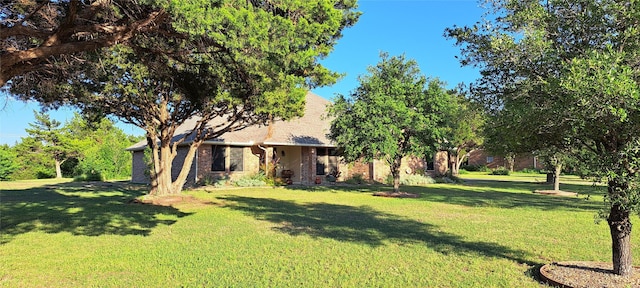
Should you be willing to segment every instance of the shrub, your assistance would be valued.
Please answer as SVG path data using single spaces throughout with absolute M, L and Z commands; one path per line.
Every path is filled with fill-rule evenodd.
M 234 181 L 233 183 L 235 186 L 244 187 L 264 186 L 266 186 L 266 182 L 263 181 L 258 179 L 246 178 L 243 177 Z
M 457 183 L 461 183 L 465 182 L 460 178 L 455 176 L 439 176 L 441 177 L 437 177 L 433 180 L 437 183 L 443 183 L 450 184 Z
M 266 181 L 266 177 L 264 173 L 260 172 L 253 175 L 247 175 L 240 178 L 234 181 L 233 182 L 234 185 L 241 187 L 246 187 L 263 186 L 267 185 Z
M 103 181 L 105 180 L 101 173 L 96 171 L 91 171 L 88 173 L 84 173 L 78 176 L 74 177 L 74 181 L 78 182 L 87 181 Z
M 465 170 L 471 172 L 488 172 L 491 170 L 485 165 L 464 165 L 460 167 L 460 170 Z
M 285 186 L 287 185 L 286 181 L 282 178 L 278 177 L 267 177 L 265 180 L 266 185 L 273 186 Z
M 202 186 L 207 186 L 222 187 L 226 185 L 229 180 L 230 179 L 226 176 L 219 176 L 207 175 L 198 182 Z
M 540 174 L 540 170 L 538 169 L 529 168 L 525 168 L 520 171 L 522 173 L 536 174 Z
M 443 177 L 438 177 L 435 179 L 436 183 L 441 183 L 450 184 L 455 183 L 455 181 L 449 177 L 447 176 L 441 176 Z
M 434 179 L 429 176 L 425 175 L 410 174 L 408 175 L 401 175 L 400 178 L 400 184 L 403 185 L 418 185 L 433 184 L 437 182 Z M 393 177 L 392 175 L 388 175 L 385 183 L 389 185 L 393 184 Z
M 358 173 L 353 175 L 349 179 L 345 180 L 345 183 L 352 184 L 361 184 L 365 183 L 364 177 L 363 175 Z
M 411 174 L 409 175 L 404 176 L 406 177 L 401 177 L 401 181 L 400 181 L 402 185 L 416 185 L 433 184 L 437 182 L 432 178 L 431 177 L 426 175 Z
M 503 167 L 500 167 L 495 169 L 490 172 L 490 175 L 509 175 L 510 173 L 511 172 L 507 169 Z
M 458 174 L 462 175 L 466 174 L 470 174 L 468 173 L 470 172 L 464 169 L 460 169 L 458 172 Z

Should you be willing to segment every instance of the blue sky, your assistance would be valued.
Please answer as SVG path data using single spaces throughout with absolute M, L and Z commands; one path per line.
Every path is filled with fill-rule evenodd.
M 320 62 L 330 69 L 347 75 L 333 86 L 314 89 L 313 92 L 330 100 L 337 94 L 347 94 L 358 86 L 357 76 L 367 74 L 366 68 L 375 64 L 380 60 L 379 56 L 380 52 L 387 52 L 392 56 L 404 54 L 407 58 L 416 60 L 423 74 L 428 77 L 436 77 L 446 82 L 449 88 L 454 88 L 459 82 L 470 83 L 480 75 L 474 68 L 461 67 L 455 56 L 459 54 L 459 48 L 454 46 L 454 41 L 445 39 L 443 35 L 445 27 L 470 25 L 479 20 L 484 11 L 475 0 L 359 0 L 359 10 L 364 13 L 354 27 L 345 30 L 334 51 L 325 59 Z M 34 119 L 32 110 L 39 109 L 37 103 L 26 103 L 12 100 L 4 95 L 0 95 L 0 144 L 14 144 L 27 135 L 25 129 Z M 62 109 L 50 113 L 51 117 L 63 122 L 72 118 L 73 109 Z M 127 134 L 142 135 L 143 131 L 136 126 L 117 124 Z

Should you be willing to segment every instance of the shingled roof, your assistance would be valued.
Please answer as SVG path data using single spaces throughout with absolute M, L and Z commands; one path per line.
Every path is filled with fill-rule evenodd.
M 254 125 L 238 131 L 227 132 L 218 138 L 208 139 L 203 143 L 208 144 L 219 144 L 245 146 L 261 145 L 274 146 L 303 146 L 326 147 L 336 147 L 326 136 L 329 132 L 330 126 L 330 119 L 326 119 L 325 112 L 326 108 L 331 102 L 315 94 L 308 92 L 306 96 L 305 112 L 304 116 L 287 121 L 278 120 L 272 124 L 271 135 L 269 135 L 269 127 L 264 125 Z M 186 134 L 190 134 L 192 129 L 195 125 L 197 118 L 192 118 L 187 121 L 176 130 L 174 141 Z M 127 148 L 130 151 L 134 151 L 143 150 L 146 146 L 146 140 L 137 143 Z M 214 119 L 211 124 L 222 121 L 224 119 Z M 185 145 L 191 141 L 188 136 Z

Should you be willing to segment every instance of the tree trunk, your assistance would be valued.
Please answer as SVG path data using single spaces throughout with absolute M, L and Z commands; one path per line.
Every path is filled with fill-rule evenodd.
M 630 211 L 620 206 L 622 205 L 613 203 L 607 220 L 610 230 L 612 242 L 612 251 L 613 271 L 615 274 L 627 277 L 632 274 L 631 236 L 632 226 L 630 219 Z M 628 187 L 628 183 L 620 183 L 615 180 L 610 180 L 608 184 L 608 192 L 611 199 L 619 199 L 627 193 Z
M 185 184 L 190 171 L 193 164 L 194 159 L 198 149 L 202 142 L 203 141 L 194 142 L 190 145 L 189 150 L 185 156 L 185 158 L 179 174 L 175 181 L 171 184 L 174 186 L 172 188 L 175 194 L 180 194 Z
M 56 159 L 55 160 L 55 166 L 56 174 L 56 178 L 62 178 L 61 166 L 62 162 L 60 160 Z
M 515 154 L 510 154 L 512 153 L 508 154 L 507 155 L 505 158 L 507 162 L 507 166 L 509 167 L 505 167 L 511 172 L 514 172 L 515 162 Z
M 393 178 L 393 192 L 396 193 L 400 192 L 399 188 L 400 186 L 400 170 L 402 158 L 401 157 L 397 157 L 393 162 L 391 165 L 391 171 Z
M 155 196 L 163 196 L 163 195 L 180 194 L 172 190 L 172 167 L 173 157 L 170 145 L 167 143 L 161 143 L 159 154 L 159 161 L 158 165 L 159 169 L 156 172 L 157 182 L 158 186 L 156 187 Z
M 458 164 L 459 160 L 459 156 L 457 151 L 455 154 L 451 156 L 450 162 L 451 170 L 451 175 L 454 176 L 458 176 L 459 174 L 459 166 Z
M 159 169 L 159 154 L 157 145 L 156 138 L 153 133 L 147 131 L 147 144 L 149 148 L 150 146 L 151 152 L 150 158 L 151 162 L 149 167 L 149 172 L 151 187 L 150 194 L 153 195 L 157 194 L 158 186 L 158 177 L 156 171 L 160 170 Z
M 451 173 L 455 176 L 458 176 L 459 174 L 460 168 L 465 159 L 471 153 L 469 152 L 468 152 L 459 157 L 460 153 L 460 152 L 459 150 L 455 156 L 454 155 L 454 160 L 452 170 L 455 173 Z
M 560 189 L 559 187 L 560 183 L 559 181 L 561 172 L 562 170 L 562 164 L 556 164 L 555 166 L 553 183 L 554 185 L 554 191 L 559 191 Z

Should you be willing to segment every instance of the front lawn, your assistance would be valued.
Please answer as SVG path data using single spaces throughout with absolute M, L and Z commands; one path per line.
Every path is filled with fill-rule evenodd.
M 221 189 L 186 191 L 200 201 L 165 208 L 129 202 L 144 192 L 145 187 L 118 183 L 49 183 L 37 182 L 7 185 L 0 183 L 0 285 L 4 287 L 195 287 L 215 287 L 219 286 L 252 287 L 540 287 L 532 275 L 541 264 L 565 260 L 610 261 L 610 240 L 606 223 L 594 225 L 594 214 L 601 205 L 604 188 L 574 183 L 562 185 L 563 190 L 582 193 L 579 197 L 563 198 L 538 195 L 530 191 L 548 188 L 536 182 L 510 182 L 508 177 L 497 181 L 478 179 L 461 184 L 435 184 L 423 187 L 402 187 L 403 191 L 420 194 L 420 199 L 401 199 L 372 197 L 371 193 L 390 189 L 380 186 Z M 640 239 L 636 235 L 633 239 L 635 255 L 640 255 Z

